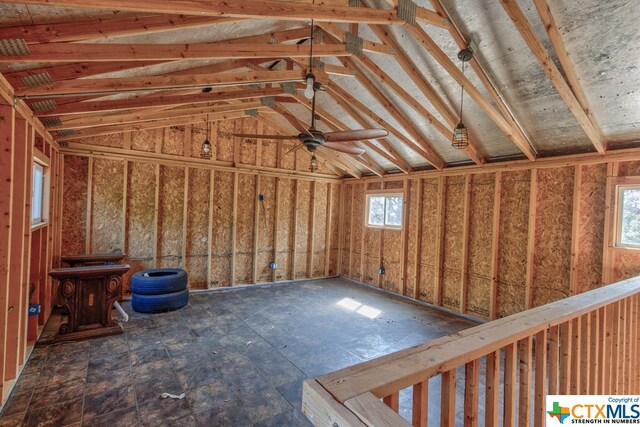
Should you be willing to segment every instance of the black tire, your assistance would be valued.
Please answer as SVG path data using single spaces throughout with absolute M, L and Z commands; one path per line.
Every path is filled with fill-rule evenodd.
M 145 313 L 160 313 L 177 310 L 187 305 L 189 298 L 189 293 L 186 289 L 178 292 L 160 295 L 141 295 L 134 293 L 132 297 L 132 307 L 136 312 Z
M 131 292 L 141 295 L 160 295 L 174 293 L 186 289 L 188 280 L 186 271 L 179 269 L 151 269 L 137 272 L 132 275 L 130 283 Z

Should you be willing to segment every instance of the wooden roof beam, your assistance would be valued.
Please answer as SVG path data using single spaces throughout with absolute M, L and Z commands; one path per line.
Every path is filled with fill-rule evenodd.
M 162 128 L 166 127 L 198 123 L 204 122 L 208 116 L 210 121 L 228 120 L 247 116 L 245 112 L 229 112 L 231 113 L 206 114 L 195 116 L 193 115 L 186 117 L 155 120 L 137 123 L 128 123 L 120 125 L 112 125 L 79 130 L 72 135 L 62 136 L 54 136 L 54 140 L 59 141 L 68 141 L 88 138 L 89 137 L 113 134 L 118 133 L 148 129 Z
M 298 57 L 309 57 L 309 46 L 305 45 L 263 44 L 235 44 L 229 43 L 209 44 L 103 44 L 49 43 L 30 47 L 30 54 L 20 55 L 0 56 L 0 63 L 31 62 L 92 62 L 125 61 L 166 61 L 188 59 L 224 59 L 247 58 Z M 314 47 L 314 57 L 351 56 L 342 45 L 319 45 Z
M 255 110 L 267 108 L 260 102 L 248 102 L 248 103 L 228 105 L 201 106 L 195 107 L 155 110 L 155 108 L 148 111 L 136 111 L 123 114 L 114 114 L 84 117 L 75 117 L 71 119 L 62 119 L 60 125 L 46 127 L 49 131 L 65 129 L 78 129 L 96 127 L 108 125 L 115 125 L 172 118 L 173 117 L 182 117 L 194 115 L 235 112 L 240 111 Z
M 241 18 L 229 18 L 204 16 L 159 14 L 144 16 L 135 16 L 122 18 L 67 22 L 38 25 L 29 25 L 0 28 L 0 39 L 12 39 L 19 38 L 24 40 L 29 45 L 44 43 L 73 42 L 145 34 L 150 34 L 167 31 L 193 28 L 211 25 L 236 22 L 242 20 Z
M 395 48 L 397 52 L 395 58 L 399 64 L 420 90 L 453 130 L 458 122 L 458 118 L 453 113 L 431 85 L 425 79 L 413 61 L 409 57 L 404 50 L 393 38 L 388 31 L 388 27 L 376 26 L 370 26 L 376 36 L 386 44 Z M 477 142 L 470 134 L 470 143 L 468 147 L 463 150 L 476 164 L 482 165 L 485 161 L 484 157 L 480 154 Z M 446 128 L 441 127 L 437 129 L 446 137 L 450 139 L 453 132 Z M 417 103 L 417 105 L 423 108 L 421 104 Z
M 301 82 L 305 80 L 306 70 L 295 70 L 293 71 L 259 71 L 207 74 L 199 74 L 172 76 L 150 76 L 119 78 L 104 78 L 68 80 L 34 88 L 25 88 L 15 89 L 16 96 L 25 97 L 43 96 L 52 97 L 59 95 L 83 95 L 87 94 L 100 95 L 136 91 L 170 89 L 180 88 L 201 89 L 207 87 L 223 87 L 247 85 L 259 83 Z M 328 80 L 327 76 L 323 73 L 315 73 L 317 81 Z
M 81 102 L 64 105 L 54 110 L 37 114 L 38 117 L 62 116 L 68 114 L 74 114 L 86 112 L 107 111 L 128 110 L 138 108 L 166 106 L 174 106 L 194 104 L 257 98 L 280 95 L 284 95 L 282 89 L 278 87 L 273 88 L 240 90 L 233 90 L 219 91 L 194 95 L 171 96 L 145 97 L 139 97 L 102 101 Z
M 496 110 L 492 105 L 452 61 L 447 55 L 431 38 L 423 29 L 417 26 L 409 25 L 405 27 L 414 37 L 431 55 L 461 86 L 464 86 L 465 90 L 496 124 L 530 160 L 535 160 L 536 156 L 528 141 L 521 136 L 503 116 L 500 112 Z
M 370 41 L 371 40 L 362 39 L 362 51 L 376 54 L 395 55 L 395 49 L 383 43 L 378 43 Z M 323 30 L 332 35 L 339 40 L 343 41 L 346 40 L 348 32 L 339 25 L 335 23 L 328 22 L 319 24 L 323 29 Z M 357 33 L 351 33 L 357 37 Z
M 319 4 L 298 3 L 286 1 L 264 0 L 249 0 L 237 1 L 215 0 L 186 1 L 182 0 L 138 0 L 134 1 L 116 0 L 93 0 L 89 3 L 85 0 L 6 0 L 5 3 L 27 4 L 130 11 L 156 14 L 161 13 L 240 18 L 267 18 L 283 20 L 306 21 L 312 18 L 318 22 L 356 22 L 368 24 L 398 24 L 402 25 L 407 22 L 399 17 L 396 10 L 342 6 Z M 422 20 L 432 20 L 438 23 L 443 23 L 443 19 L 436 14 L 420 13 Z
M 478 61 L 478 57 L 474 56 L 469 63 L 472 68 L 505 118 L 513 130 L 518 135 L 517 137 L 522 147 L 516 144 L 530 160 L 535 160 L 537 154 L 524 128 L 515 116 L 511 107 L 492 80 L 484 66 Z M 446 17 L 451 25 L 447 28 L 450 34 L 460 49 L 467 47 L 470 41 L 469 37 L 465 36 L 448 11 L 443 5 L 441 0 L 429 0 L 436 11 L 442 16 Z M 392 3 L 398 0 L 385 0 Z M 523 147 L 527 147 L 527 151 L 523 151 Z
M 557 55 L 563 70 L 566 77 L 566 82 L 573 96 L 579 104 L 584 115 L 572 111 L 578 120 L 585 120 L 585 114 L 589 125 L 587 129 L 583 128 L 587 134 L 592 133 L 590 138 L 598 152 L 603 153 L 606 149 L 606 142 L 599 125 L 588 102 L 587 98 L 581 86 L 573 64 L 565 47 L 562 38 L 549 7 L 548 0 L 534 0 L 535 5 L 541 18 L 553 47 Z M 551 80 L 558 78 L 557 74 L 552 69 L 547 69 L 551 64 L 556 65 L 540 49 L 545 47 L 531 39 L 531 43 L 537 48 L 534 52 L 540 61 L 550 78 L 552 73 L 555 77 Z M 558 82 L 556 86 L 561 95 L 566 89 L 562 82 Z M 570 109 L 577 109 L 576 105 L 570 98 L 569 94 L 564 95 L 569 98 L 568 105 Z M 551 62 L 541 62 L 548 59 Z

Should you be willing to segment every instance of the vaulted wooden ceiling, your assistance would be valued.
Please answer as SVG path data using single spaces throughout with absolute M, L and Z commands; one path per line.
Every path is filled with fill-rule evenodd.
M 389 131 L 389 138 L 358 143 L 367 153 L 362 156 L 346 156 L 334 165 L 341 171 L 383 175 L 387 173 L 522 158 L 531 160 L 548 155 L 604 151 L 639 143 L 640 103 L 638 92 L 640 57 L 633 49 L 640 43 L 640 35 L 633 28 L 640 15 L 640 5 L 632 0 L 558 0 L 494 0 L 478 1 L 446 0 L 399 1 L 317 0 L 245 0 L 236 2 L 212 0 L 91 0 L 19 0 L 0 2 L 0 71 L 57 141 L 81 141 L 89 136 L 141 129 L 228 119 L 250 115 L 285 133 L 304 131 L 310 124 L 310 102 L 301 94 L 308 67 L 310 24 L 314 19 L 314 73 L 325 89 L 318 94 L 319 127 L 325 131 L 381 126 Z M 464 121 L 470 131 L 471 145 L 463 151 L 451 147 L 451 134 L 459 119 L 461 85 L 465 90 Z M 466 73 L 461 72 L 456 52 L 469 44 L 475 53 Z

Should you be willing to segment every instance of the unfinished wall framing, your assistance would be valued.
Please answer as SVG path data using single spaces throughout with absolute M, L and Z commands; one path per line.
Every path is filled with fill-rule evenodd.
M 216 159 L 209 162 L 199 158 L 199 140 L 204 138 L 204 127 L 196 125 L 133 132 L 93 138 L 64 150 L 65 172 L 63 198 L 70 214 L 63 223 L 64 235 L 62 250 L 63 254 L 125 251 L 133 272 L 156 267 L 184 268 L 188 272 L 190 289 L 205 289 L 236 285 L 337 275 L 339 251 L 339 212 L 340 203 L 339 180 L 323 164 L 316 175 L 296 170 L 295 160 L 283 169 L 275 169 L 278 143 L 230 137 L 234 131 L 252 133 L 263 127 L 262 123 L 250 118 L 213 123 L 211 138 Z M 132 150 L 123 151 L 128 140 Z M 271 270 L 271 262 L 276 262 L 277 269 Z
M 342 249 L 341 274 L 352 279 L 483 319 L 499 318 L 635 275 L 640 274 L 640 251 L 614 247 L 608 229 L 612 220 L 616 184 L 619 177 L 640 175 L 640 161 L 608 163 L 596 160 L 591 162 L 541 162 L 537 168 L 522 165 L 464 171 L 426 172 L 410 176 L 389 178 L 384 187 L 399 189 L 405 193 L 406 225 L 406 249 L 403 250 L 403 232 L 364 227 L 365 193 L 382 189 L 377 178 L 345 181 L 343 186 Z M 376 267 L 385 265 L 385 274 L 380 276 Z

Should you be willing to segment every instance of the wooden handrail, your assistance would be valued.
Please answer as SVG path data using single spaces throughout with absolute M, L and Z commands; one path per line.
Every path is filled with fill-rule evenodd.
M 498 354 L 496 364 L 500 363 L 500 350 L 505 349 L 507 356 L 507 365 L 523 355 L 517 351 L 524 351 L 524 358 L 529 365 L 536 363 L 545 369 L 548 360 L 547 342 L 552 344 L 548 353 L 561 363 L 568 363 L 558 351 L 559 346 L 571 347 L 571 325 L 606 309 L 612 319 L 607 321 L 609 326 L 624 322 L 636 322 L 640 277 L 630 279 L 522 312 L 394 353 L 390 354 L 310 380 L 305 386 L 318 386 L 323 388 L 336 404 L 342 404 L 367 425 L 409 425 L 379 400 L 406 388 L 420 384 L 439 374 L 454 373 L 457 368 L 465 365 L 472 369 L 479 359 L 491 354 Z M 639 338 L 630 326 L 628 336 L 620 338 L 636 344 Z M 509 382 L 516 377 L 511 366 L 505 366 L 509 375 L 506 387 L 513 387 Z M 535 376 L 530 383 L 547 381 L 542 375 Z M 579 362 L 574 362 L 575 375 L 579 375 Z M 585 335 L 597 330 L 595 326 L 589 330 L 583 329 Z M 626 315 L 628 320 L 618 320 L 610 313 L 615 313 L 621 319 Z M 471 396 L 478 384 L 471 384 Z M 545 414 L 536 407 L 536 416 Z M 538 406 L 544 396 L 536 396 Z M 507 408 L 506 414 L 511 417 L 511 408 Z M 389 412 L 396 416 L 391 423 Z M 600 335 L 604 347 L 608 342 Z M 466 410 L 475 411 L 471 404 Z M 565 341 L 560 342 L 560 331 Z M 499 375 L 494 385 L 499 386 Z M 495 413 L 495 407 L 486 409 Z M 341 426 L 358 424 L 338 424 Z M 491 414 L 496 417 L 503 414 Z M 325 425 L 321 422 L 315 425 Z

